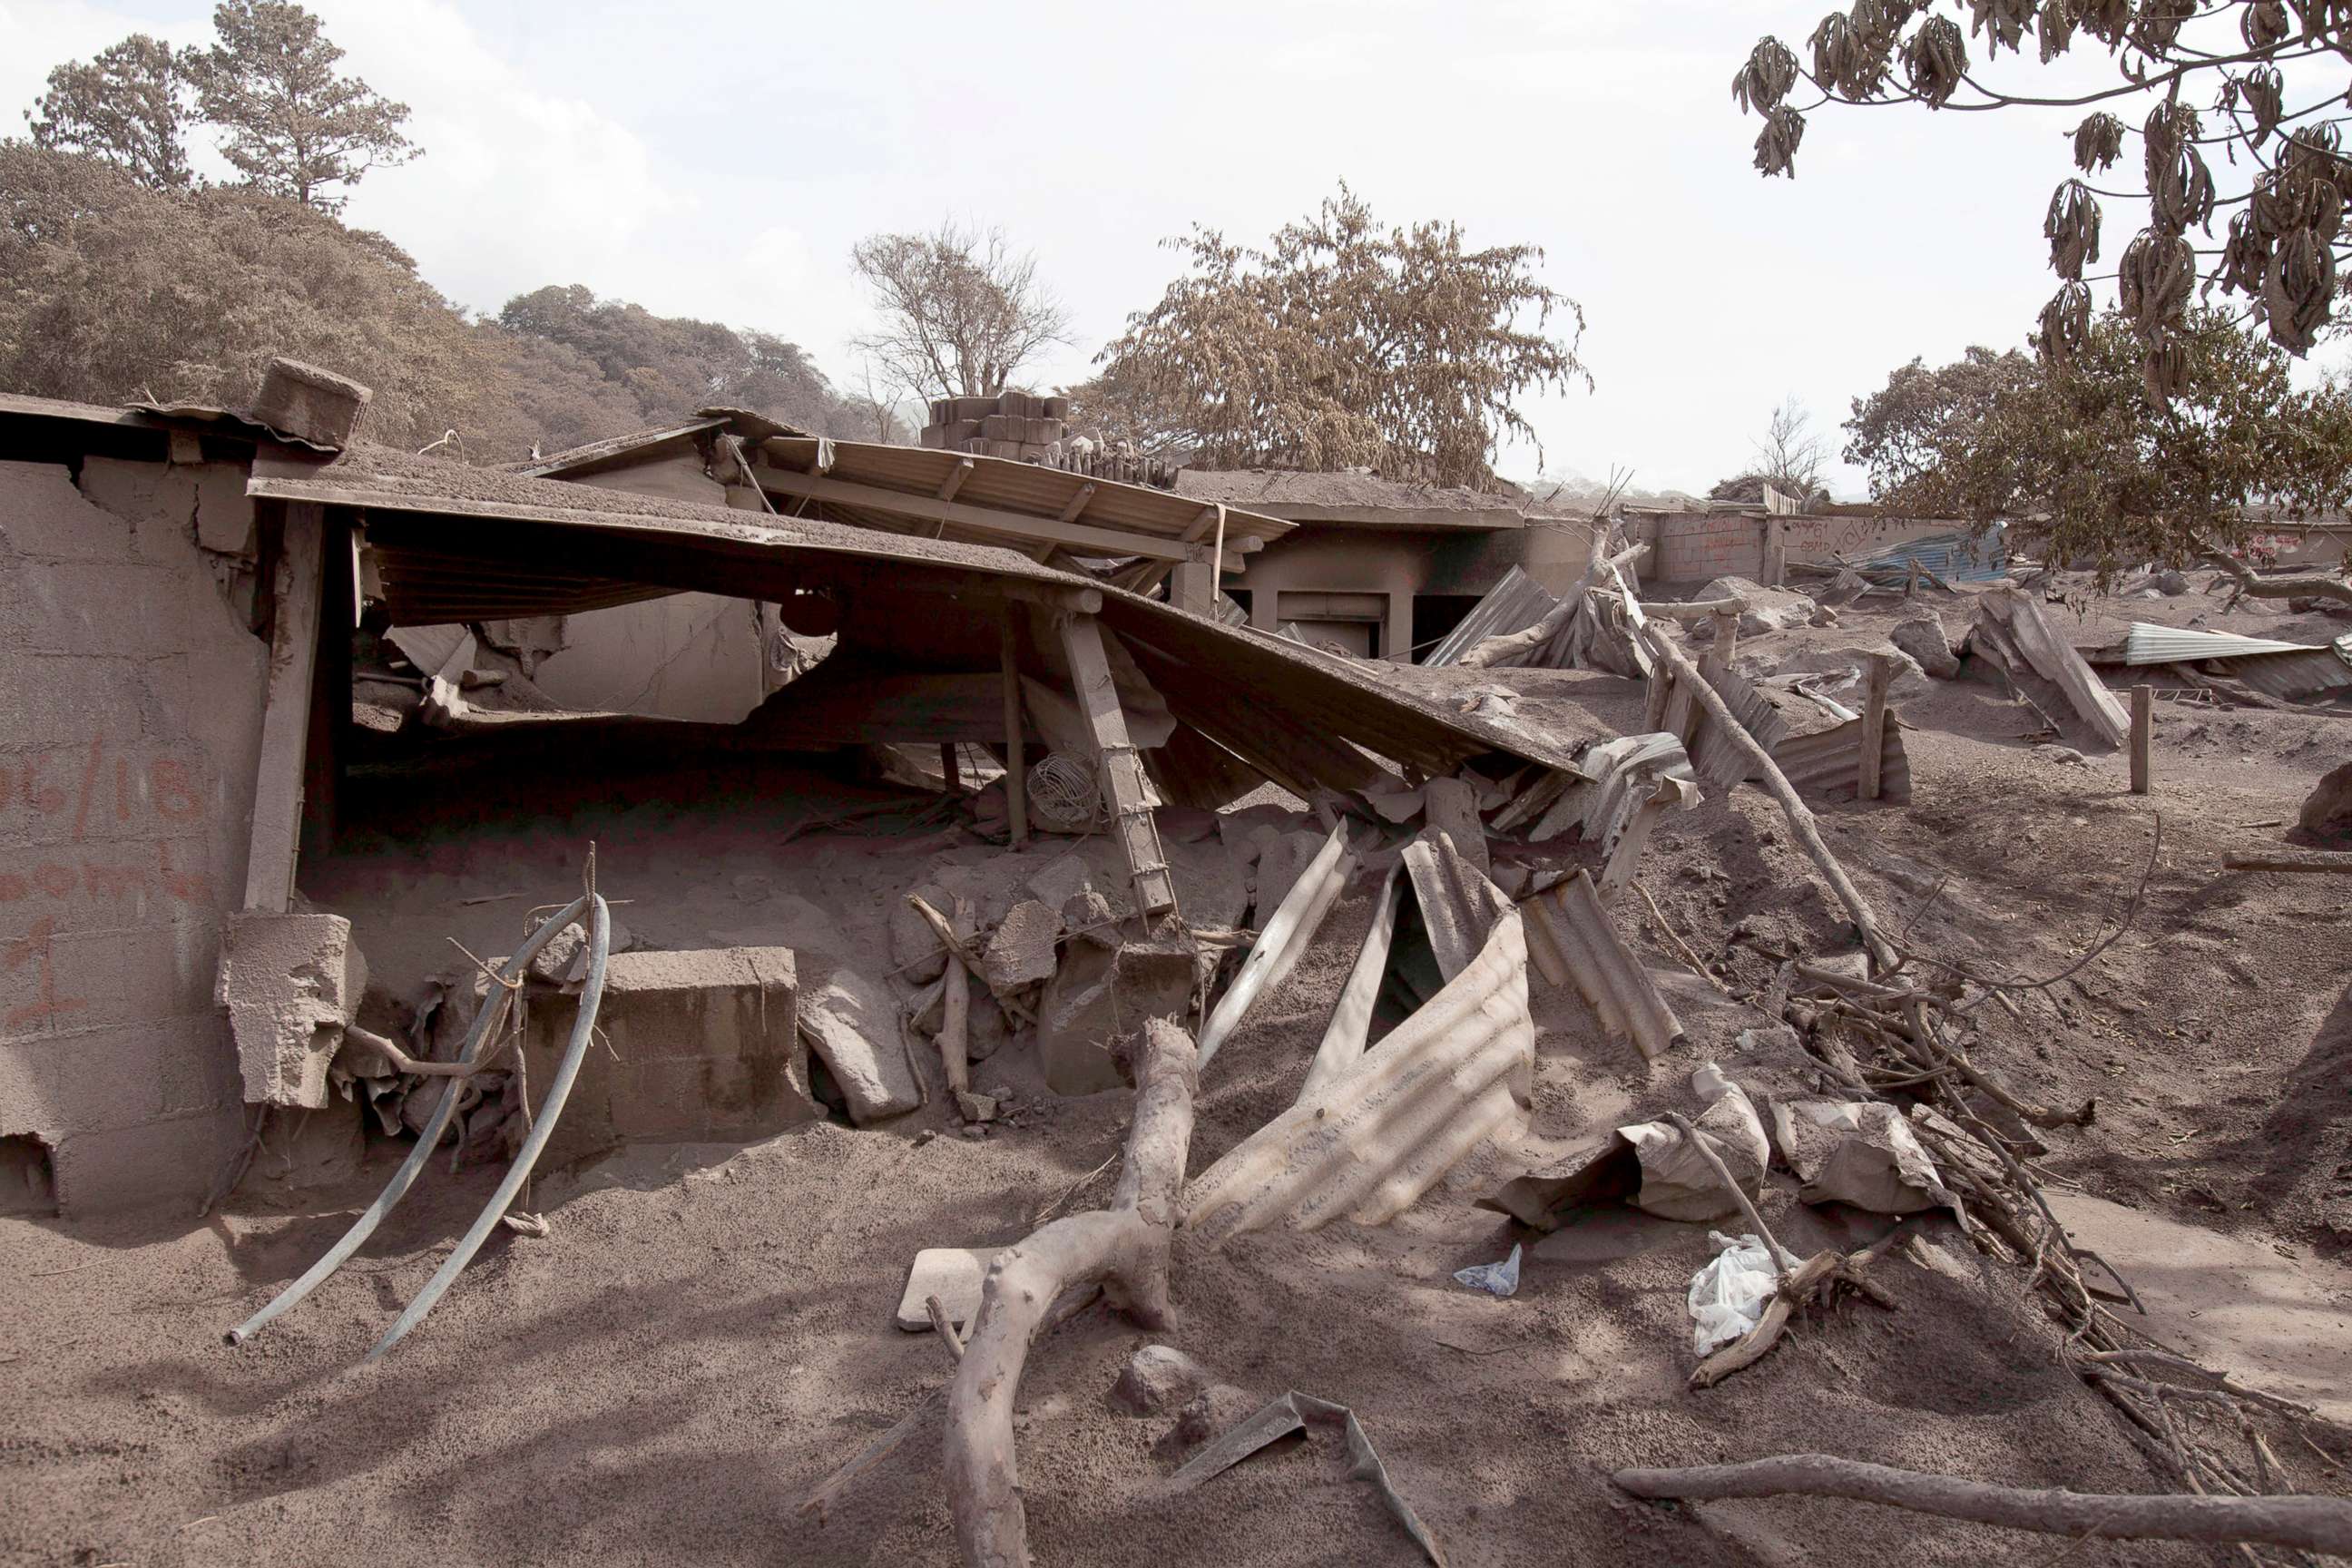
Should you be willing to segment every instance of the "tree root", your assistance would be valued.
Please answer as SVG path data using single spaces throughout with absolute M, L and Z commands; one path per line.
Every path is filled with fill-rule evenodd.
M 1702 1500 L 1752 1498 L 1793 1493 L 1853 1500 L 1991 1525 L 2057 1534 L 2093 1535 L 2113 1539 L 2161 1539 L 2221 1544 L 2252 1543 L 2325 1553 L 2352 1553 L 2352 1501 L 2316 1496 L 2109 1495 L 2003 1487 L 1816 1454 L 1792 1454 L 1725 1465 L 1617 1470 L 1612 1478 L 1620 1488 L 1639 1497 Z
M 1192 1129 L 1197 1070 L 1195 1047 L 1181 1028 L 1163 1020 L 1150 1020 L 1140 1045 L 1136 1109 L 1120 1179 L 1108 1209 L 1056 1219 L 998 1255 L 991 1265 L 949 1396 L 945 1454 L 950 1507 L 963 1559 L 973 1568 L 1027 1568 L 1029 1559 L 1014 1446 L 1013 1408 L 1025 1362 L 1057 1299 L 1073 1289 L 1100 1285 L 1112 1302 L 1149 1327 L 1167 1320 L 1169 1257 Z

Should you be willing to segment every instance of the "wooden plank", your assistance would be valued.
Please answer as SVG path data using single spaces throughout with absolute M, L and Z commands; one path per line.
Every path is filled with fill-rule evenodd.
M 756 466 L 762 488 L 794 497 L 860 507 L 927 522 L 953 525 L 996 537 L 1075 547 L 1093 555 L 1139 555 L 1170 562 L 1207 559 L 1205 545 L 1070 522 L 809 474 L 764 463 Z
M 961 767 L 957 744 L 952 742 L 943 742 L 939 744 L 943 778 L 943 793 L 950 795 L 961 794 Z
M 942 501 L 952 500 L 975 467 L 972 459 L 969 457 L 962 457 L 937 491 L 937 499 Z
M 1078 705 L 1093 736 L 1102 784 L 1142 911 L 1147 916 L 1177 910 L 1177 899 L 1150 807 L 1140 760 L 1130 740 L 1097 618 L 1088 615 L 1056 618 Z
M 1865 704 L 1862 718 L 1857 796 L 1864 801 L 1879 799 L 1882 792 L 1882 766 L 1887 710 L 1886 704 L 1894 669 L 1893 657 L 1884 654 L 1872 655 L 1865 686 Z
M 1223 542 L 1226 509 L 1222 502 L 1206 505 L 1181 534 L 1181 541 L 1192 544 L 1214 532 L 1213 554 L 1209 559 L 1215 562 L 1220 583 L 1224 573 L 1240 574 L 1245 563 L 1223 559 Z M 1168 566 L 1147 563 L 1139 564 L 1134 571 L 1131 580 L 1121 584 L 1134 592 L 1149 595 L 1167 574 Z M 1241 553 L 1263 546 L 1263 541 L 1254 538 L 1241 542 Z
M 286 507 L 274 576 L 274 604 L 266 703 L 257 771 L 244 902 L 247 910 L 286 912 L 293 893 L 300 827 L 305 756 L 318 646 L 323 575 L 324 508 L 315 503 L 292 503 Z
M 1092 481 L 1082 485 L 1058 515 L 1057 521 L 1066 523 L 1075 522 L 1079 519 L 1096 492 L 1097 487 Z
M 2146 795 L 2150 792 L 2154 688 L 2147 683 L 2134 686 L 2131 695 L 2130 793 Z
M 1786 526 L 1780 515 L 1770 515 L 1765 519 L 1761 585 L 1771 587 L 1783 587 L 1786 578 Z
M 1025 748 L 1022 715 L 1022 690 L 1013 609 L 1008 605 L 1001 612 L 999 621 L 1002 690 L 1006 752 L 1006 787 L 1011 844 L 1017 848 L 1027 842 L 1029 828 L 1025 790 Z

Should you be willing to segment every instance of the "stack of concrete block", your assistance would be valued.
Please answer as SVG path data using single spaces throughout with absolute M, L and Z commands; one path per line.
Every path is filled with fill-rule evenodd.
M 589 1048 L 547 1155 L 555 1163 L 634 1141 L 741 1140 L 768 1136 L 822 1115 L 811 1090 L 807 1050 L 801 1037 L 798 981 L 793 952 L 784 948 L 755 947 L 702 951 L 621 952 L 610 956 L 598 1022 L 604 1038 Z M 524 1053 L 533 1111 L 551 1079 L 576 1018 L 577 996 L 532 985 L 526 993 Z
M 929 405 L 929 421 L 921 433 L 922 447 L 1055 465 L 1062 458 L 1069 399 L 1009 390 L 995 396 L 963 396 L 936 400 Z

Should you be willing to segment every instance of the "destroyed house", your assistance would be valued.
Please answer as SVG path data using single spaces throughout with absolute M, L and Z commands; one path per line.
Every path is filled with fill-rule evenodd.
M 1224 589 L 1246 612 L 1251 626 L 1271 633 L 1289 626 L 1300 639 L 1360 657 L 1409 663 L 1440 639 L 1517 565 L 1556 590 L 1566 588 L 1584 563 L 1589 530 L 1585 524 L 1529 515 L 1521 496 L 1386 479 L 1364 471 L 1315 472 L 1258 468 L 1232 470 L 1185 469 L 1175 476 L 1177 495 L 1270 515 L 1291 526 L 1243 561 Z
M 13 658 L 0 882 L 0 1146 L 31 1203 L 73 1215 L 216 1194 L 255 1154 L 257 1116 L 276 1116 L 258 1172 L 348 1169 L 365 1124 L 399 1137 L 425 1127 L 418 1062 L 452 1058 L 501 960 L 550 940 L 530 921 L 578 889 L 587 852 L 623 925 L 604 972 L 604 1050 L 580 1069 L 558 1152 L 636 1138 L 752 1137 L 833 1110 L 860 1122 L 910 1110 L 926 1093 L 903 1043 L 908 961 L 873 950 L 929 857 L 943 927 L 979 877 L 1055 912 L 1099 899 L 1095 926 L 1140 930 L 1201 889 L 1193 925 L 1239 926 L 1244 910 L 1205 814 L 1268 786 L 1370 823 L 1418 816 L 1423 781 L 1459 779 L 1482 807 L 1622 832 L 1681 750 L 1643 752 L 1637 779 L 1611 748 L 1392 689 L 1363 668 L 1139 592 L 1286 531 L 1255 511 L 974 455 L 824 442 L 728 412 L 513 473 L 369 447 L 351 435 L 365 390 L 281 362 L 255 411 L 113 409 L 14 397 L 0 403 L 0 626 Z M 738 722 L 569 706 L 538 685 L 566 627 L 698 595 L 760 628 L 797 628 L 814 651 L 797 669 L 758 668 L 764 692 Z M 467 1159 L 512 1152 L 522 1088 L 549 1082 L 588 960 L 575 933 L 531 957 L 505 1100 L 480 1084 L 453 1137 Z M 1086 1076 L 1111 1059 L 1073 979 L 1067 1011 Z M 871 835 L 880 820 L 907 843 L 908 874 Z

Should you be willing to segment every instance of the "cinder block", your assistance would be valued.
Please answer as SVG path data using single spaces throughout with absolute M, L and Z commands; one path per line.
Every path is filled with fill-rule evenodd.
M 81 1132 L 52 1142 L 57 1196 L 60 1215 L 70 1218 L 168 1205 L 192 1205 L 208 1195 L 248 1138 L 246 1110 L 239 1108 Z
M 46 562 L 22 574 L 23 596 L 5 612 L 23 630 L 29 646 L 43 652 L 142 658 L 173 651 L 180 627 L 182 597 L 190 593 L 214 594 L 209 584 L 162 567 L 126 560 L 79 560 Z
M 206 1011 L 211 1005 L 219 948 L 218 926 L 210 921 L 165 921 L 152 924 L 58 933 L 48 941 L 49 980 L 59 995 L 81 999 L 86 1005 L 70 1018 L 71 1026 L 89 1027 L 132 1023 L 149 1024 Z
M 141 1123 L 163 1115 L 163 1060 L 169 1037 L 159 1027 L 144 1026 L 114 1027 L 0 1043 L 0 1132 L 34 1132 L 53 1140 L 59 1135 Z
M 606 1042 L 591 1045 L 550 1145 L 549 1160 L 561 1163 L 635 1139 L 751 1138 L 769 1135 L 820 1115 L 809 1088 L 806 1050 L 798 1029 L 796 972 L 792 950 L 771 947 L 612 954 L 597 1021 Z M 577 997 L 534 987 L 527 996 L 524 1048 L 534 1110 L 551 1084 L 577 1016 Z
M 262 387 L 249 412 L 254 419 L 282 434 L 297 436 L 318 446 L 339 448 L 348 443 L 373 393 L 367 386 L 329 371 L 291 359 L 274 359 L 265 372 Z
M 1027 419 L 1006 415 L 992 415 L 981 419 L 981 435 L 988 440 L 1017 442 L 1026 437 Z
M 275 914 L 242 910 L 230 916 L 222 942 L 215 999 L 227 1011 L 248 1101 L 317 1109 L 327 1104 L 326 1069 L 366 985 L 366 966 L 343 917 L 321 912 Z
M 941 427 L 941 445 L 950 449 L 958 448 L 963 443 L 979 438 L 982 434 L 982 421 L 978 418 L 952 420 Z
M 959 396 L 953 400 L 953 419 L 959 421 L 978 421 L 1001 412 L 999 400 L 992 396 Z
M 1045 445 L 1061 441 L 1064 433 L 1063 422 L 1056 418 L 1033 416 L 1024 421 L 1025 430 L 1024 440 L 1034 444 Z
M 96 656 L 67 656 L 39 651 L 12 660 L 7 679 L 0 681 L 0 739 L 14 747 L 86 745 L 102 716 L 121 715 L 127 728 L 140 713 L 142 691 L 139 665 L 133 658 Z M 14 618 L 12 606 L 0 605 L 0 617 Z
M 237 1109 L 243 1105 L 242 1077 L 235 1042 L 225 1021 L 215 1012 L 169 1021 L 158 1027 L 161 1108 L 165 1116 Z

